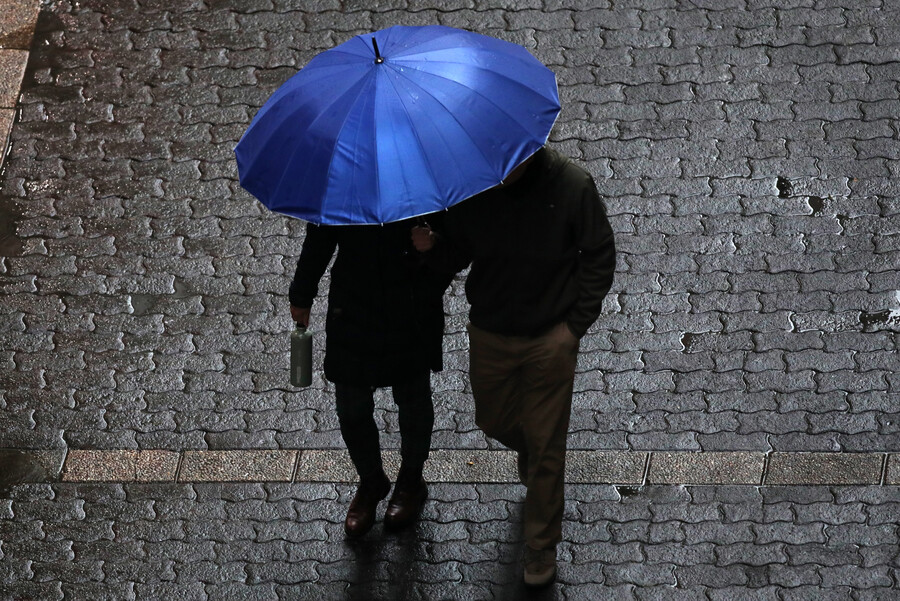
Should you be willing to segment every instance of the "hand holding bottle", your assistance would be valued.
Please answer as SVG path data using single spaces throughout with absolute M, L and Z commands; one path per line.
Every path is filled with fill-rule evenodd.
M 303 308 L 290 305 L 290 311 L 292 320 L 306 328 L 309 326 L 310 312 L 310 308 Z

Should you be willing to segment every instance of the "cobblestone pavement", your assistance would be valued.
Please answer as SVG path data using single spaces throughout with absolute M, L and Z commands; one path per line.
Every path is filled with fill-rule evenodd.
M 522 43 L 557 73 L 563 109 L 550 141 L 592 172 L 608 205 L 620 252 L 617 278 L 603 315 L 582 343 L 570 440 L 573 456 L 559 583 L 537 599 L 900 600 L 900 143 L 900 1 L 896 0 L 164 0 L 61 0 L 42 3 L 30 47 L 22 31 L 0 32 L 0 138 L 14 117 L 0 187 L 0 599 L 520 599 L 521 493 L 504 452 L 477 432 L 466 377 L 465 301 L 460 277 L 447 297 L 446 371 L 434 377 L 437 416 L 431 497 L 417 531 L 389 537 L 379 527 L 361 544 L 344 542 L 340 526 L 351 492 L 327 381 L 300 392 L 287 386 L 288 285 L 302 241 L 302 223 L 268 213 L 238 186 L 232 148 L 265 98 L 314 55 L 354 35 L 395 24 L 446 24 Z M 398 447 L 396 412 L 383 394 L 376 409 L 389 450 Z M 0 19 L 32 14 L 21 0 Z M 312 323 L 323 319 L 325 302 L 316 301 Z
M 382 536 L 380 524 L 358 544 L 343 541 L 343 509 L 352 491 L 346 485 L 302 485 L 219 484 L 187 485 L 41 485 L 18 486 L 11 499 L 0 501 L 0 517 L 17 516 L 15 521 L 2 521 L 4 540 L 0 592 L 3 598 L 64 599 L 460 599 L 640 599 L 730 600 L 896 599 L 898 487 L 645 487 L 641 489 L 598 485 L 570 486 L 565 541 L 560 547 L 560 586 L 529 596 L 520 585 L 521 491 L 498 485 L 436 485 L 417 530 L 397 536 Z

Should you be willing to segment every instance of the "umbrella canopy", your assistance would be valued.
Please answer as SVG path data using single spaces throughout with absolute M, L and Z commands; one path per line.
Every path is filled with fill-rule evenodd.
M 521 46 L 479 34 L 442 26 L 405 27 L 397 26 L 352 39 L 320 54 L 278 89 L 258 112 L 235 149 L 241 185 L 271 210 L 320 224 L 385 223 L 441 210 L 500 183 L 509 172 L 545 144 L 560 108 L 555 75 Z

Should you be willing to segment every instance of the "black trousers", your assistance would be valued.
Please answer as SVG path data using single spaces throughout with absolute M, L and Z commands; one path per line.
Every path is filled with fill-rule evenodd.
M 383 471 L 378 429 L 374 417 L 374 387 L 335 383 L 336 407 L 342 436 L 360 479 L 380 478 Z M 426 371 L 391 387 L 393 399 L 398 408 L 399 425 L 401 437 L 401 456 L 403 465 L 419 471 L 429 455 L 434 418 L 430 381 L 430 372 Z

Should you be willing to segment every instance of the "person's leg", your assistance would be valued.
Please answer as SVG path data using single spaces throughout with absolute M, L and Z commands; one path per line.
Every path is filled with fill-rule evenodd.
M 528 368 L 523 373 L 522 420 L 529 459 L 526 497 L 524 510 L 526 542 L 536 550 L 558 544 L 561 537 L 561 525 L 564 506 L 564 483 L 566 444 L 571 408 L 574 375 L 577 357 L 578 341 L 573 335 L 560 329 L 568 326 L 562 325 L 536 339 L 527 357 Z
M 335 383 L 336 408 L 341 434 L 361 481 L 365 481 L 368 477 L 383 474 L 378 429 L 374 419 L 374 406 L 373 391 L 371 387 Z
M 372 388 L 342 384 L 336 384 L 336 407 L 342 435 L 361 482 L 349 507 L 344 526 L 347 534 L 352 537 L 363 536 L 374 524 L 378 502 L 386 497 L 390 489 L 390 483 L 384 472 L 381 458 L 378 429 L 373 417 L 374 407 L 373 393 Z
M 398 407 L 398 415 L 401 437 L 401 468 L 385 516 L 385 527 L 396 530 L 410 525 L 415 522 L 428 495 L 428 489 L 422 475 L 424 464 L 429 454 L 434 420 L 434 414 L 430 383 L 430 373 L 426 371 L 404 382 L 398 383 L 392 386 L 393 398 Z
M 525 453 L 527 449 L 521 423 L 520 362 L 524 339 L 495 335 L 468 324 L 469 339 L 470 378 L 475 404 L 475 423 L 487 436 L 520 453 Z
M 561 528 L 564 509 L 564 487 L 566 442 L 569 424 L 578 341 L 568 330 L 564 323 L 535 340 L 533 346 L 527 354 L 527 369 L 523 370 L 522 420 L 528 455 L 526 499 L 524 505 L 524 532 L 527 546 L 526 555 L 526 583 L 539 585 L 549 583 L 555 574 L 555 548 L 561 539 Z M 533 561 L 529 569 L 529 558 Z
M 398 408 L 398 418 L 401 437 L 401 456 L 404 467 L 415 468 L 420 472 L 429 454 L 434 423 L 434 413 L 430 377 L 430 373 L 426 371 L 392 387 L 393 398 Z

